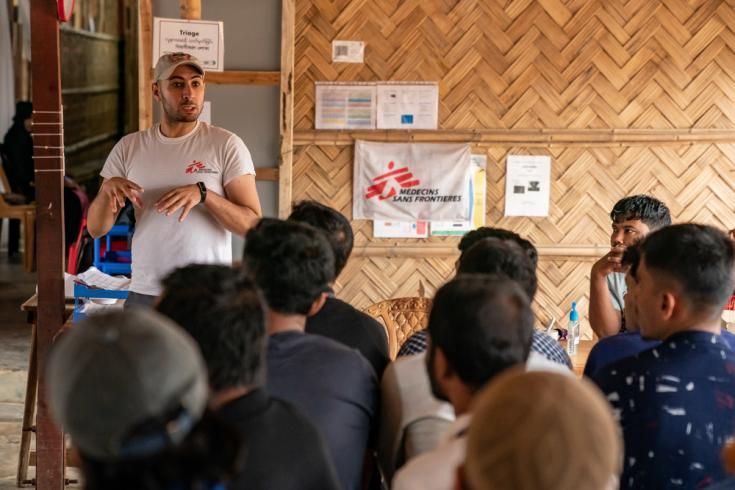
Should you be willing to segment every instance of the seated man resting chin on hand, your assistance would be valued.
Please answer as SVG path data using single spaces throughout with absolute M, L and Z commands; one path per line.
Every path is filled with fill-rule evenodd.
M 590 276 L 590 294 L 589 317 L 591 327 L 597 336 L 601 338 L 616 334 L 625 329 L 625 318 L 623 314 L 624 298 L 626 290 L 625 279 L 625 269 L 621 263 L 623 254 L 627 248 L 653 231 L 671 224 L 670 211 L 664 203 L 653 197 L 645 195 L 627 196 L 617 202 L 610 213 L 612 221 L 611 250 L 593 265 Z

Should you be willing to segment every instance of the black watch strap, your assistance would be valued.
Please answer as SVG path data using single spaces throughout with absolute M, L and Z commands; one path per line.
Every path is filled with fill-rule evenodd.
M 205 202 L 207 195 L 207 191 L 206 187 L 204 183 L 200 181 L 195 184 L 199 187 L 200 195 L 200 204 Z

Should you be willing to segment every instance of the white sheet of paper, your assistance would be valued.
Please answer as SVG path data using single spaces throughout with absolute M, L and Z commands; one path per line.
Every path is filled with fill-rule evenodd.
M 364 51 L 365 43 L 361 41 L 352 41 L 332 40 L 332 62 L 355 63 L 364 63 Z
M 211 102 L 209 101 L 204 101 L 203 104 L 202 110 L 198 118 L 199 121 L 205 122 L 209 124 L 211 124 Z
M 386 221 L 376 221 L 373 221 L 373 234 L 375 238 L 424 238 L 428 237 L 428 222 L 424 221 L 412 222 Z
M 486 217 L 487 173 L 487 157 L 483 154 L 471 154 L 472 168 L 472 172 L 470 178 L 469 185 L 473 195 L 473 202 L 470 203 L 470 220 L 466 221 L 431 221 L 430 228 L 430 232 L 432 236 L 460 236 L 466 234 L 467 232 L 485 225 Z
M 377 129 L 437 129 L 438 121 L 438 98 L 439 94 L 438 83 L 391 83 L 389 84 L 377 84 Z
M 130 278 L 122 276 L 112 276 L 102 272 L 93 266 L 76 277 L 86 285 L 108 290 L 127 290 L 131 281 Z
M 206 70 L 215 71 L 224 71 L 224 48 L 223 21 L 187 20 L 155 17 L 154 22 L 152 63 L 154 68 L 161 55 L 176 52 L 184 52 L 192 55 L 199 59 Z
M 551 158 L 546 156 L 508 155 L 506 169 L 505 216 L 518 216 L 545 217 L 549 215 Z
M 357 84 L 337 84 L 316 82 L 315 129 L 375 129 L 376 93 L 376 87 L 373 83 Z

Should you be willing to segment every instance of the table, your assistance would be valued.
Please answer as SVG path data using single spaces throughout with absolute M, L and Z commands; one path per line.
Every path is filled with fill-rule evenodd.
M 597 340 L 580 340 L 576 354 L 570 356 L 575 374 L 580 377 L 582 376 L 587 359 L 592 348 L 597 342 Z M 560 344 L 566 349 L 566 341 L 564 341 Z
M 38 303 L 38 297 L 35 293 L 21 305 L 20 309 L 27 313 L 27 321 L 31 326 L 31 347 L 29 355 L 28 373 L 24 405 L 24 409 L 17 476 L 17 486 L 35 485 L 35 481 L 27 479 L 28 468 L 31 462 L 31 453 L 30 449 L 31 435 L 36 430 L 34 421 L 36 404 L 38 376 L 37 369 L 37 354 L 36 350 L 37 336 L 36 326 Z M 73 299 L 66 298 L 64 317 L 66 323 L 70 322 L 74 307 Z

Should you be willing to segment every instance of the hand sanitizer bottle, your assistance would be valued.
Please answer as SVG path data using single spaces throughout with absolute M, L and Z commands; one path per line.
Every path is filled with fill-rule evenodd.
M 576 307 L 576 302 L 572 302 L 572 309 L 569 316 L 567 343 L 567 353 L 574 356 L 577 352 L 577 348 L 580 341 L 580 331 L 579 316 Z

